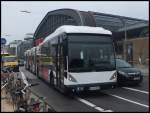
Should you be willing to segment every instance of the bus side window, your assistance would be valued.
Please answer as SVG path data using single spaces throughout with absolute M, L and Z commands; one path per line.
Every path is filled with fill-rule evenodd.
M 62 43 L 63 49 L 63 55 L 66 56 L 67 56 L 67 39 L 64 39 Z
M 48 54 L 46 55 L 51 56 L 51 49 L 50 40 L 48 43 Z
M 51 54 L 54 58 L 56 55 L 56 45 L 53 44 L 51 47 Z

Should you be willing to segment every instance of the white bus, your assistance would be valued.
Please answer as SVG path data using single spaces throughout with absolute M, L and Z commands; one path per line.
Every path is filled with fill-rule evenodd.
M 35 74 L 36 70 L 36 47 L 32 47 L 34 48 L 31 48 L 31 64 L 30 71 Z
M 105 29 L 99 27 L 77 26 L 68 25 L 64 25 L 55 30 L 56 31 L 44 39 L 45 40 L 38 46 L 39 50 L 39 58 L 37 59 L 37 63 L 36 68 L 38 72 L 36 73 L 38 77 L 42 78 L 52 86 L 57 88 L 61 91 L 65 92 L 67 91 L 90 90 L 107 88 L 111 88 L 111 87 L 116 85 L 117 79 L 116 67 L 115 58 L 115 53 L 114 46 L 112 38 L 112 33 L 109 31 Z

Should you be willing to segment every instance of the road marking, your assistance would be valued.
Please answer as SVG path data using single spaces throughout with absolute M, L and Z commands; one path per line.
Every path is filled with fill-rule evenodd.
M 127 87 L 123 87 L 121 88 L 128 89 L 134 91 L 141 92 L 142 93 L 149 94 L 149 92 L 145 91 L 132 88 Z
M 117 98 L 127 101 L 131 103 L 133 103 L 144 107 L 149 108 L 149 105 L 142 104 L 138 102 L 133 101 L 122 97 L 112 94 L 107 94 Z
M 20 71 L 22 76 L 23 82 L 28 86 L 29 85 L 25 75 L 22 71 Z
M 92 103 L 84 99 L 77 97 L 75 97 L 77 100 L 95 109 L 101 112 L 114 112 L 111 110 L 104 110 L 103 108 L 99 107 Z

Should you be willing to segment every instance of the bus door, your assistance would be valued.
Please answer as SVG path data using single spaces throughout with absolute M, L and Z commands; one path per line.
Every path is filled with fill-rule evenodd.
M 37 58 L 36 49 L 35 47 L 34 58 L 34 74 L 36 74 L 37 70 L 36 71 L 37 67 L 36 69 L 37 65 Z
M 64 78 L 64 75 L 63 77 L 64 71 L 64 57 L 63 52 L 64 54 L 63 49 L 64 51 L 63 46 L 63 44 L 61 40 L 61 37 L 58 37 L 58 43 L 56 53 L 57 58 L 56 56 L 57 60 L 56 58 L 56 71 L 57 69 L 56 74 L 57 85 L 60 87 L 61 87 L 64 81 L 63 82 Z

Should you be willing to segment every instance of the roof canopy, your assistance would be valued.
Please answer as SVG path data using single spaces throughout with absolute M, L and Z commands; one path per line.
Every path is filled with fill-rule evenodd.
M 88 11 L 82 11 L 71 9 L 59 9 L 57 10 L 56 10 L 48 12 L 39 25 L 36 30 L 34 34 L 34 40 L 41 38 L 43 38 L 43 39 L 52 33 L 59 27 L 63 25 L 68 25 L 85 26 L 93 26 L 102 27 L 116 33 L 117 32 L 121 32 L 127 30 L 132 30 L 132 29 L 144 27 L 149 25 L 149 21 L 140 19 L 133 18 L 121 16 L 109 14 L 100 13 L 96 12 Z

